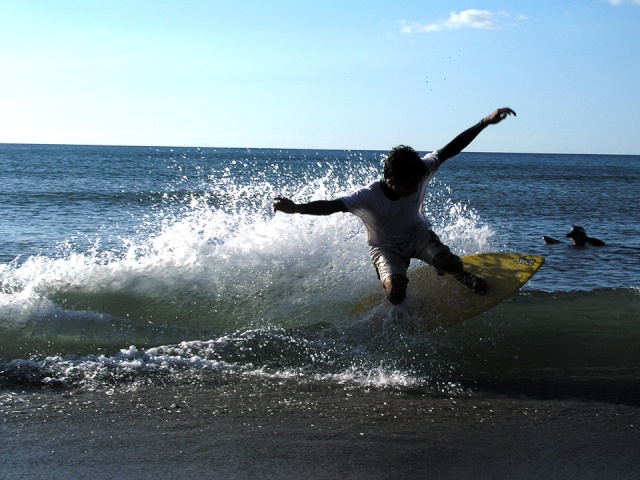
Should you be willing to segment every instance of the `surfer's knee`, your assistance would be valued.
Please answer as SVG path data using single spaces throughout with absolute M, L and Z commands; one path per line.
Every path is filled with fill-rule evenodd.
M 383 284 L 385 288 L 388 298 L 391 303 L 395 305 L 400 304 L 406 297 L 407 288 L 408 280 L 406 276 L 397 274 L 395 275 L 391 275 L 384 280 Z
M 432 260 L 432 266 L 441 271 L 448 273 L 454 274 L 463 272 L 463 267 L 462 260 L 456 255 L 452 253 L 448 250 L 442 250 L 435 255 Z

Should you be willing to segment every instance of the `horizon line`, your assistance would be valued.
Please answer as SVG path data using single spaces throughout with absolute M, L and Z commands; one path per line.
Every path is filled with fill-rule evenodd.
M 327 148 L 305 147 L 285 147 L 229 146 L 208 146 L 164 145 L 128 144 L 104 144 L 82 143 L 43 143 L 21 142 L 8 142 L 0 141 L 0 145 L 47 146 L 86 147 L 106 147 L 129 148 L 184 148 L 201 149 L 270 150 L 305 150 L 328 151 L 356 151 L 389 152 L 391 148 L 382 149 L 370 148 Z M 512 154 L 535 155 L 598 155 L 621 156 L 640 156 L 640 153 L 636 154 L 628 153 L 607 153 L 591 152 L 587 153 L 575 152 L 555 152 L 547 151 L 529 152 L 507 151 L 500 150 L 496 151 L 474 151 L 464 150 L 460 153 Z M 415 149 L 419 151 L 431 152 L 437 149 Z

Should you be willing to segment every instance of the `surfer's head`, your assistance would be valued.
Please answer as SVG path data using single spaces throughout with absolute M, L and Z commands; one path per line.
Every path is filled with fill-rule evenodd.
M 383 173 L 384 179 L 392 188 L 395 192 L 401 196 L 410 195 L 416 191 L 418 185 L 424 176 L 428 174 L 427 168 L 416 151 L 411 147 L 403 145 L 395 146 L 390 152 L 385 160 Z
M 574 245 L 584 245 L 587 239 L 586 231 L 583 227 L 579 226 L 573 226 L 570 231 L 566 236 L 566 237 L 571 239 Z

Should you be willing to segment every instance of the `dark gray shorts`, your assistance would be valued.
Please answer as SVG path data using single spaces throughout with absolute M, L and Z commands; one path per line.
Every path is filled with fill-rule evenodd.
M 390 275 L 401 275 L 405 276 L 410 264 L 411 258 L 417 258 L 431 265 L 436 254 L 444 250 L 449 251 L 449 247 L 443 244 L 436 234 L 425 226 L 425 227 L 418 228 L 407 244 L 403 246 L 395 247 L 386 246 L 380 247 L 370 247 L 370 254 L 372 262 L 380 279 L 383 283 Z

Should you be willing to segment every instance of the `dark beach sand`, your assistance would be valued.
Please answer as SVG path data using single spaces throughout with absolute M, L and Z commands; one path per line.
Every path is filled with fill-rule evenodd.
M 62 390 L 0 391 L 2 421 L 1 479 L 120 479 L 197 478 L 244 479 L 259 478 L 292 479 L 411 479 L 415 478 L 470 479 L 640 479 L 640 407 L 582 400 L 542 400 L 531 398 L 475 394 L 436 398 L 413 391 L 387 391 L 323 382 L 306 382 L 245 377 L 218 378 L 187 385 L 139 386 L 133 391 L 75 393 Z

